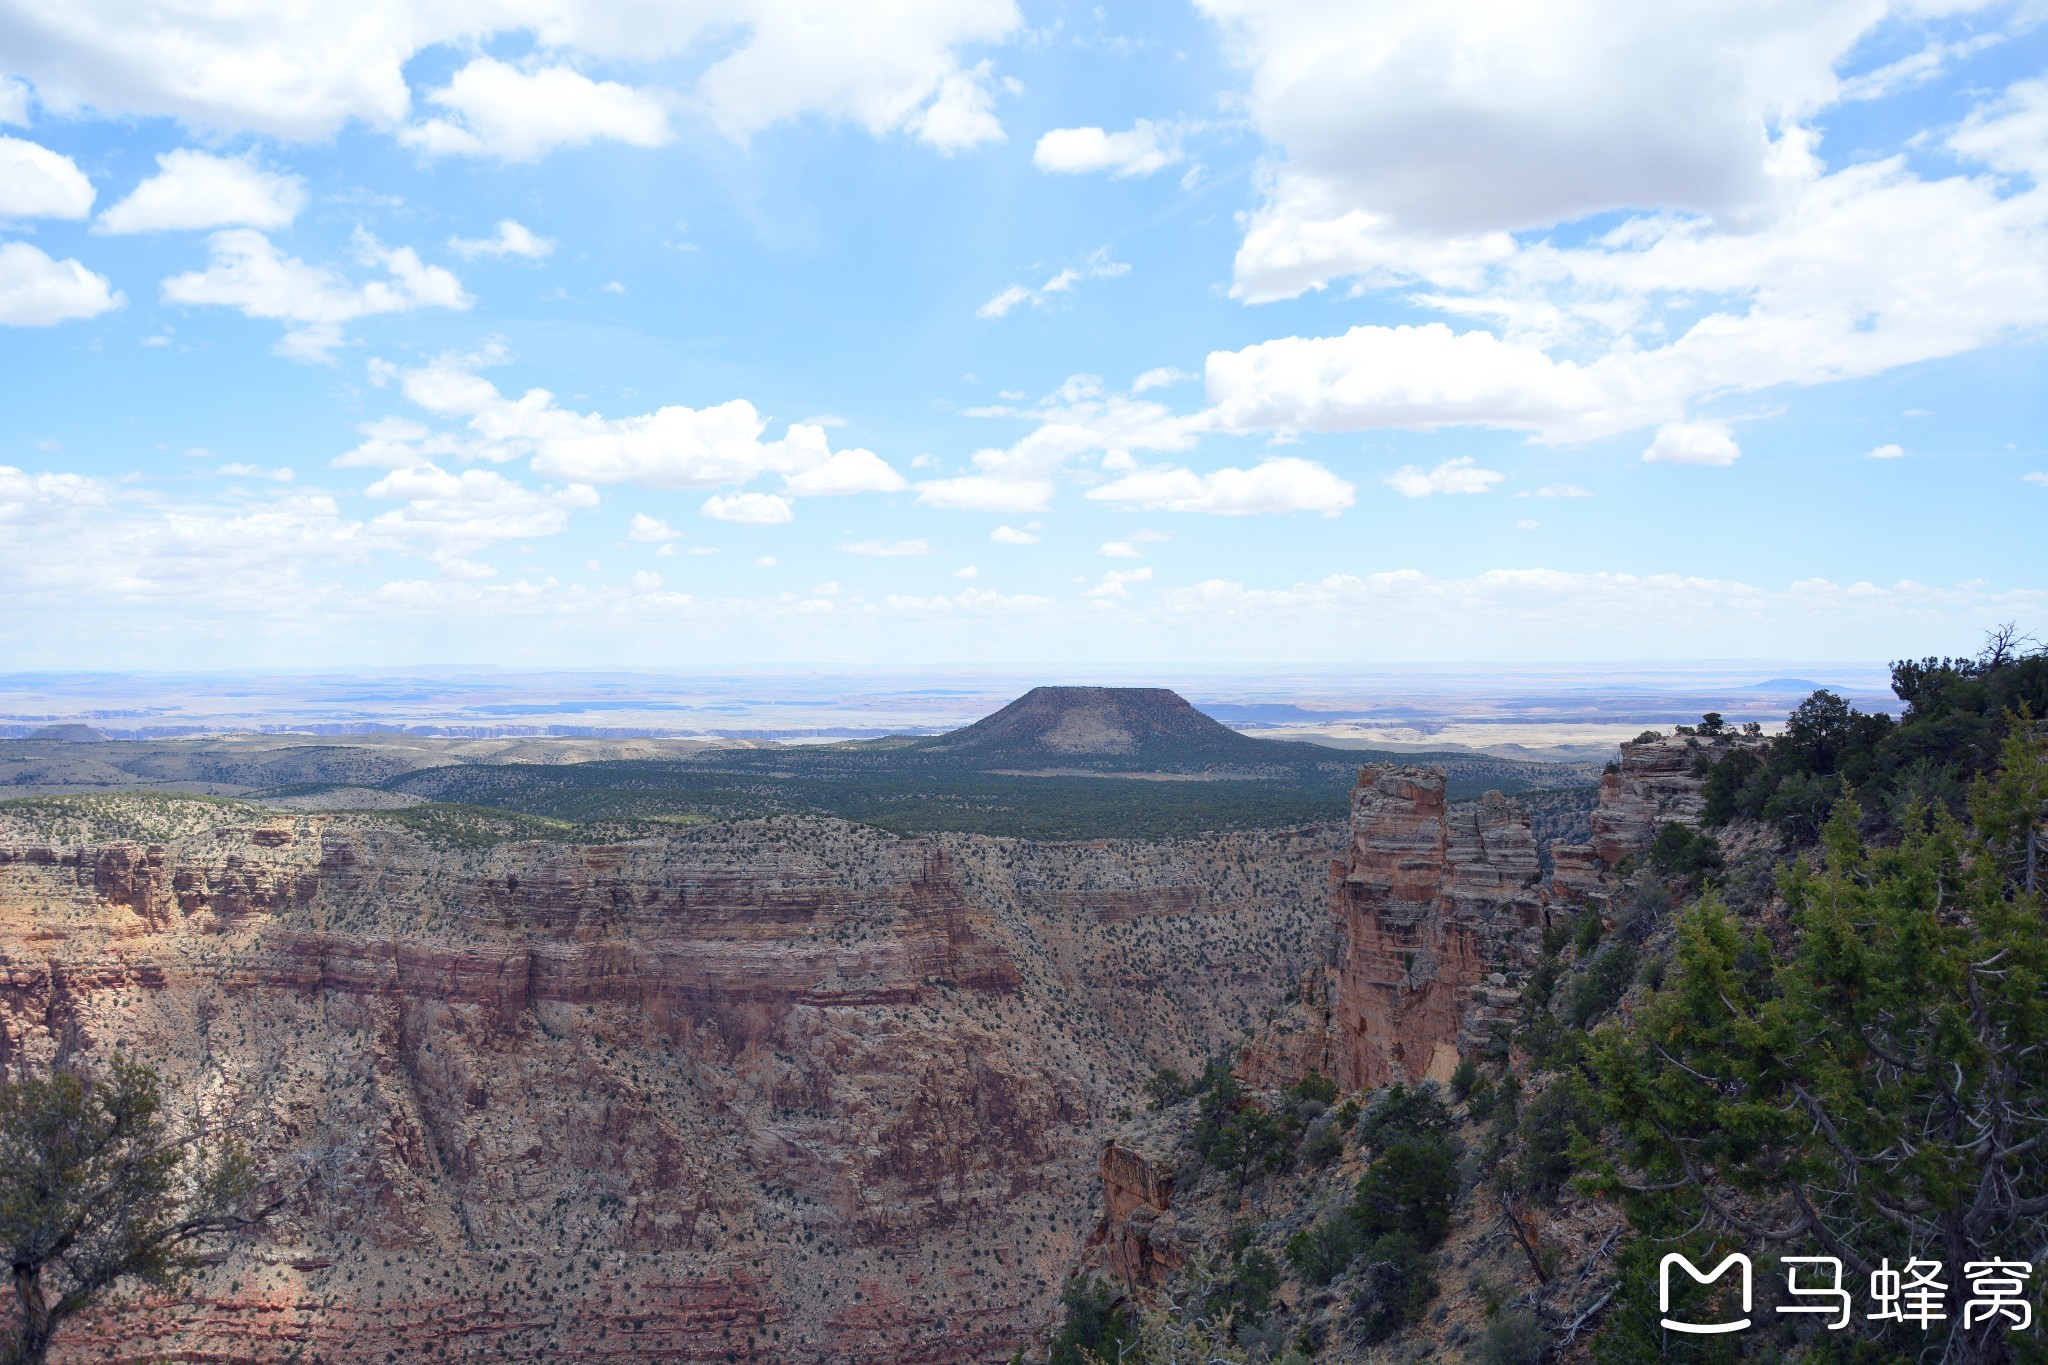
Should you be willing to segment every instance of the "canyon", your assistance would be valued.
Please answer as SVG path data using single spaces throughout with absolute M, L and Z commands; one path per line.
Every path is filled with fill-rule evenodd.
M 0 1065 L 124 1049 L 157 1065 L 210 1111 L 254 1114 L 265 1152 L 326 1151 L 347 1178 L 225 1249 L 184 1302 L 112 1308 L 80 1322 L 61 1359 L 233 1361 L 452 1358 L 938 1362 L 1005 1358 L 1041 1327 L 1097 1211 L 1095 1155 L 1105 1134 L 1156 1067 L 1191 1068 L 1258 1026 L 1316 952 L 1331 827 L 1245 832 L 1185 840 L 1040 844 L 963 834 L 902 838 L 838 821 L 795 817 L 707 826 L 617 845 L 439 843 L 369 814 L 291 814 L 196 798 L 129 794 L 17 804 L 0 812 Z
M 1547 918 L 1601 900 L 1609 867 L 1660 820 L 1697 814 L 1686 745 L 1625 745 L 1583 843 L 1539 846 L 1524 808 L 1505 796 L 1450 802 L 1441 769 L 1379 762 L 1361 770 L 1346 823 L 1154 840 L 1039 842 L 966 834 L 901 835 L 810 815 L 708 824 L 613 844 L 443 839 L 372 812 L 291 812 L 199 797 L 135 793 L 21 802 L 0 809 L 0 1066 L 124 1048 L 178 1079 L 208 1112 L 252 1114 L 271 1157 L 318 1150 L 342 1176 L 214 1257 L 187 1300 L 107 1308 L 62 1347 L 65 1359 L 233 1361 L 458 1358 L 956 1362 L 1003 1359 L 1041 1333 L 1077 1260 L 1138 1286 L 1162 1283 L 1200 1243 L 1175 1223 L 1177 1117 L 1138 1114 L 1147 1078 L 1230 1053 L 1247 1084 L 1268 1091 L 1318 1070 L 1348 1091 L 1446 1076 L 1512 1012 Z

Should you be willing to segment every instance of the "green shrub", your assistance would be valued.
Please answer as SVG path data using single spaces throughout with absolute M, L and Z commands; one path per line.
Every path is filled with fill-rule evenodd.
M 1632 983 L 1638 960 L 1637 950 L 1629 944 L 1616 941 L 1597 954 L 1588 965 L 1575 975 L 1565 993 L 1562 1005 L 1564 1020 L 1576 1028 L 1583 1028 L 1591 1021 L 1613 1008 Z
M 1138 1328 L 1105 1281 L 1075 1279 L 1070 1281 L 1060 1297 L 1065 1319 L 1053 1340 L 1048 1359 L 1049 1365 L 1083 1365 L 1092 1358 L 1116 1361 L 1124 1352 L 1137 1349 L 1141 1338 Z
M 1494 1316 L 1481 1340 L 1477 1354 L 1480 1365 L 1540 1365 L 1550 1352 L 1549 1338 L 1534 1315 L 1523 1309 Z

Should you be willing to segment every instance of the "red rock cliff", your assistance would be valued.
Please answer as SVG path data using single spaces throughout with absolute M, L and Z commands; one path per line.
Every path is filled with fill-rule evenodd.
M 1488 977 L 1531 962 L 1544 905 L 1536 847 L 1527 819 L 1517 804 L 1492 792 L 1479 802 L 1447 805 L 1442 769 L 1375 764 L 1365 767 L 1352 794 L 1351 839 L 1331 875 L 1336 931 L 1332 1053 L 1339 1085 L 1346 1089 L 1448 1077 L 1461 1052 L 1477 1045 L 1499 1001 L 1488 989 Z

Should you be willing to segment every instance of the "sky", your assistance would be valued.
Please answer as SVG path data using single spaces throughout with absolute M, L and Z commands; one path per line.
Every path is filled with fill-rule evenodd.
M 2048 4 L 1947 1 L 1404 3 L 1220 0 L 1098 8 L 1017 0 L 587 0 L 362 0 L 354 5 L 0 1 L 0 667 L 41 670 L 916 663 L 1872 659 L 1969 650 L 2000 621 L 2048 635 L 2048 481 L 2041 332 L 2048 321 Z

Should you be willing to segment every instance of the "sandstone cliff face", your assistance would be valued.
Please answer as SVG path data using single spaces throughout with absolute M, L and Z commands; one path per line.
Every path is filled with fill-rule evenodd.
M 1326 835 L 1249 833 L 1175 844 L 1044 846 L 962 837 L 900 839 L 827 820 L 760 821 L 621 846 L 506 845 L 464 852 L 351 816 L 248 821 L 246 811 L 123 840 L 0 814 L 0 1063 L 121 1041 L 218 1102 L 241 1098 L 265 1116 L 270 1147 L 352 1136 L 360 1146 L 361 1201 L 307 1205 L 231 1251 L 178 1311 L 102 1314 L 66 1348 L 71 1359 L 233 1361 L 411 1359 L 436 1342 L 450 1355 L 511 1359 L 1003 1360 L 1045 1317 L 1094 1215 L 1098 1152 L 1112 1113 L 1157 1065 L 1187 1066 L 1266 1011 L 1308 967 Z
M 1675 734 L 1621 744 L 1617 770 L 1603 775 L 1599 805 L 1594 814 L 1591 847 L 1609 868 L 1627 854 L 1645 848 L 1667 821 L 1697 828 L 1704 805 L 1703 779 L 1694 774 L 1695 763 L 1703 753 L 1713 759 L 1735 747 L 1759 747 L 1768 742 L 1757 736 L 1724 734 L 1707 738 Z
M 1087 1263 L 1133 1288 L 1157 1287 L 1182 1266 L 1198 1238 L 1182 1236 L 1173 1202 L 1179 1175 L 1174 1164 L 1185 1132 L 1184 1115 L 1168 1112 L 1126 1125 L 1102 1145 L 1099 1168 L 1104 1214 L 1088 1244 Z
M 1505 987 L 1504 972 L 1533 964 L 1545 903 L 1536 848 L 1526 818 L 1515 803 L 1492 792 L 1479 802 L 1448 806 L 1441 769 L 1374 764 L 1363 769 L 1352 799 L 1352 835 L 1344 858 L 1331 866 L 1336 958 L 1331 1050 L 1339 1086 L 1346 1090 L 1428 1078 L 1447 1079 L 1461 1052 L 1477 1046 L 1496 1012 L 1512 1005 L 1516 993 Z

